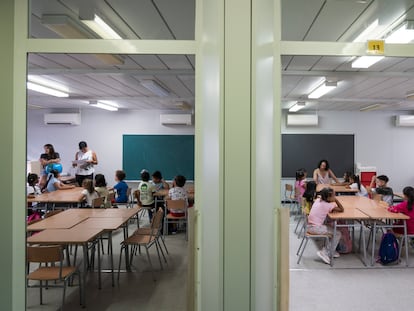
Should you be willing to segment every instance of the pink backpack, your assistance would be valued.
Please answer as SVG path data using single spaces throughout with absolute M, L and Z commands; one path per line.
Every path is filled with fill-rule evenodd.
M 340 227 L 336 229 L 340 231 L 342 235 L 337 247 L 337 251 L 342 254 L 350 253 L 352 250 L 352 241 L 350 235 L 349 229 L 346 227 Z

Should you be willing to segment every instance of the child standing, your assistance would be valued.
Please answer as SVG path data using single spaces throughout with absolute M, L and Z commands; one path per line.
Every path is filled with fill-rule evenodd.
M 343 212 L 343 207 L 340 203 L 335 197 L 335 194 L 332 188 L 324 188 L 319 193 L 320 197 L 316 199 L 311 209 L 310 213 L 308 217 L 308 224 L 307 231 L 312 234 L 329 234 L 333 236 L 333 228 L 325 223 L 326 218 L 329 212 Z M 341 233 L 338 229 L 335 235 L 335 239 L 329 238 L 328 246 L 327 244 L 322 250 L 318 251 L 317 254 L 326 264 L 330 264 L 331 253 L 331 249 L 335 250 L 338 244 L 341 237 Z M 332 257 L 339 257 L 339 253 L 335 251 Z
M 410 219 L 406 220 L 407 230 L 407 234 L 411 234 L 410 235 L 414 234 L 414 188 L 410 186 L 408 186 L 403 189 L 404 201 L 394 206 L 390 206 L 388 207 L 388 211 L 396 213 L 400 212 L 410 217 Z M 404 229 L 402 228 L 394 228 L 393 231 L 399 234 L 404 234 Z
M 117 181 L 118 182 L 114 185 L 113 189 L 115 189 L 117 195 L 115 201 L 117 203 L 127 203 L 128 201 L 127 193 L 128 189 L 127 183 L 123 180 L 127 177 L 126 176 L 125 172 L 121 170 L 117 170 L 115 173 L 115 181 Z
M 299 204 L 301 203 L 301 199 L 306 189 L 306 179 L 307 173 L 305 169 L 303 168 L 296 171 L 295 191 L 295 196 L 296 200 L 298 203 Z
M 151 222 L 153 214 L 153 210 L 155 206 L 154 201 L 153 192 L 155 192 L 155 186 L 153 185 L 149 182 L 150 176 L 148 171 L 146 170 L 142 170 L 141 173 L 141 180 L 142 180 L 137 189 L 136 192 L 137 203 L 139 207 L 142 207 L 148 210 L 149 220 Z
M 94 187 L 93 180 L 89 179 L 84 179 L 82 182 L 82 187 L 84 188 L 82 191 L 83 198 L 86 202 L 86 207 L 93 207 L 93 205 L 92 201 L 97 198 L 99 197 L 99 195 L 97 191 L 96 191 Z
M 349 179 L 350 183 L 349 188 L 352 189 L 359 190 L 356 193 L 357 196 L 361 196 L 368 197 L 368 193 L 366 189 L 361 183 L 358 175 L 352 175 Z

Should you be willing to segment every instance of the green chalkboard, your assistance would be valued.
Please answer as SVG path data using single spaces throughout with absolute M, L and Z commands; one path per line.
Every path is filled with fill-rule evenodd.
M 161 171 L 162 175 L 165 180 L 172 180 L 177 175 L 184 175 L 187 180 L 194 180 L 194 135 L 123 135 L 123 169 L 126 173 L 126 180 L 140 180 L 140 171 L 145 168 L 151 173 L 157 170 Z

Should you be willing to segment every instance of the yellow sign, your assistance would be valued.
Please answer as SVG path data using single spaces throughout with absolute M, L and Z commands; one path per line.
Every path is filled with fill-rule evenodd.
M 384 40 L 368 40 L 367 45 L 367 53 L 377 55 L 384 55 Z

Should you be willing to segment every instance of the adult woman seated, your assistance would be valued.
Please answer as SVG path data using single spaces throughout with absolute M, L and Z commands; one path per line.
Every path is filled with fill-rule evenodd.
M 340 183 L 338 179 L 330 168 L 327 160 L 324 159 L 319 162 L 318 167 L 314 170 L 313 175 L 313 180 L 314 180 L 316 184 L 331 184 L 331 177 L 336 183 Z

